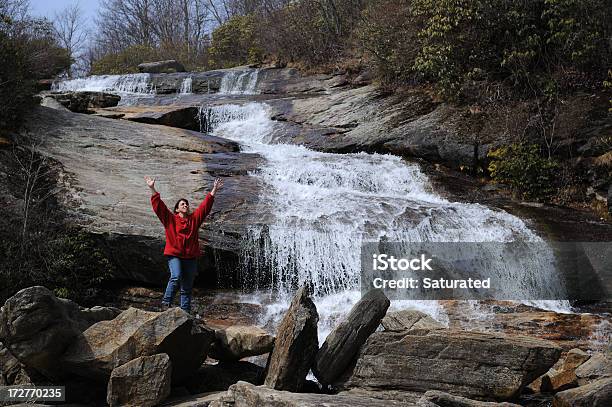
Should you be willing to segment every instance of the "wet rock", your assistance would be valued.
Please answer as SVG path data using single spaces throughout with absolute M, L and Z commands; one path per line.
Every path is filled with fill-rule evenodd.
M 69 111 L 69 109 L 55 99 L 55 98 L 47 96 L 45 96 L 41 98 L 40 106 L 51 108 L 53 109 L 65 111 Z
M 598 352 L 594 354 L 584 363 L 575 370 L 576 377 L 579 385 L 585 385 L 598 379 L 612 376 L 612 352 L 609 351 L 605 353 Z
M 604 378 L 576 388 L 563 391 L 556 394 L 553 400 L 553 407 L 607 407 L 612 405 L 612 378 Z
M 274 336 L 270 335 L 264 330 L 255 326 L 236 325 L 221 329 L 215 331 L 215 339 L 211 346 L 209 357 L 222 361 L 236 361 L 246 357 L 261 355 L 271 352 L 274 346 Z
M 314 362 L 318 348 L 318 335 L 317 331 L 318 315 L 315 305 L 309 297 L 306 286 L 302 286 L 295 294 L 290 306 L 278 328 L 274 349 L 271 354 L 267 368 L 267 374 L 264 385 L 279 390 L 300 391 L 306 377 Z
M 12 355 L 25 365 L 49 377 L 61 376 L 64 372 L 59 361 L 60 357 L 72 342 L 81 332 L 100 319 L 111 318 L 115 315 L 112 309 L 84 310 L 72 301 L 57 298 L 50 290 L 41 286 L 34 286 L 19 291 L 12 297 L 8 299 L 0 311 L 0 338 Z
M 173 382 L 180 382 L 194 373 L 205 360 L 210 343 L 213 338 L 213 331 L 199 324 L 188 314 L 179 308 L 173 308 L 161 313 L 144 311 L 134 308 L 130 308 L 111 321 L 103 321 L 93 325 L 77 338 L 67 351 L 62 360 L 70 371 L 76 374 L 98 380 L 106 380 L 115 368 L 141 356 L 148 356 L 160 353 L 167 353 L 173 365 Z
M 413 310 L 407 309 L 404 310 L 387 313 L 381 322 L 386 331 L 407 331 L 413 329 L 437 329 L 446 328 L 445 325 L 437 321 L 430 316 L 418 310 Z
M 226 394 L 210 404 L 210 407 L 252 407 L 265 406 L 288 407 L 314 407 L 318 406 L 335 407 L 385 407 L 408 406 L 404 403 L 388 400 L 382 400 L 364 397 L 359 397 L 347 395 L 335 395 L 300 393 L 294 393 L 286 391 L 277 391 L 264 386 L 255 386 L 248 383 L 240 382 L 231 386 Z
M 433 407 L 437 406 L 444 407 L 521 407 L 517 404 L 504 402 L 499 403 L 495 402 L 487 402 L 469 399 L 464 397 L 457 396 L 447 393 L 439 391 L 435 391 L 427 391 L 422 397 L 419 404 L 421 406 L 428 406 Z
M 325 384 L 331 384 L 345 371 L 351 362 L 356 356 L 360 348 L 370 335 L 376 330 L 384 316 L 390 304 L 389 300 L 381 290 L 375 289 L 368 292 L 356 303 L 343 321 L 330 333 L 317 353 L 313 371 L 320 383 Z
M 494 335 L 474 332 L 441 329 L 439 330 L 415 330 L 408 332 L 383 331 L 372 334 L 361 351 L 355 367 L 345 387 L 352 388 L 417 391 L 438 390 L 470 398 L 490 400 L 508 400 L 519 394 L 523 387 L 548 370 L 558 360 L 562 349 L 547 341 L 521 336 Z
M 579 349 L 571 349 L 568 353 L 559 369 L 552 369 L 541 377 L 540 392 L 556 392 L 577 386 L 578 384 L 577 378 L 575 372 L 578 367 L 589 359 L 590 356 L 585 352 Z
M 170 395 L 171 385 L 172 364 L 167 354 L 156 354 L 156 355 L 140 357 L 130 361 L 123 365 L 119 366 L 112 371 L 108 385 L 107 402 L 111 407 L 118 406 L 148 407 L 158 405 Z
M 186 383 L 185 386 L 190 393 L 194 394 L 217 391 L 226 390 L 232 385 L 240 381 L 247 382 L 255 385 L 259 385 L 263 384 L 263 378 L 264 368 L 249 362 L 242 361 L 236 362 L 221 362 L 215 365 L 204 364 Z
M 182 72 L 186 71 L 183 65 L 175 60 L 165 60 L 163 61 L 159 61 L 147 63 L 142 63 L 138 65 L 139 72 L 146 73 L 163 73 Z

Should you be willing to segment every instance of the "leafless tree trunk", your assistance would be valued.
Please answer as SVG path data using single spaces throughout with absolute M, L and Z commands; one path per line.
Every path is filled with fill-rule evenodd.
M 84 50 L 87 39 L 87 33 L 85 25 L 85 19 L 79 3 L 78 2 L 68 6 L 55 14 L 53 24 L 55 33 L 61 46 L 68 50 L 70 57 L 73 61 L 73 65 L 68 72 L 68 76 L 72 76 L 74 66 L 82 65 L 85 50 Z

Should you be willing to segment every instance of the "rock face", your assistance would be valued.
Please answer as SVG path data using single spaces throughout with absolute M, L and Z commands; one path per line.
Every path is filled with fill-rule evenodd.
M 92 113 L 91 109 L 112 107 L 117 105 L 122 97 L 110 93 L 100 92 L 78 91 L 76 92 L 53 92 L 44 94 L 43 103 L 46 98 L 51 98 L 56 100 L 60 104 L 69 110 L 76 113 Z
M 388 400 L 382 400 L 364 397 L 359 397 L 347 395 L 334 395 L 299 393 L 293 393 L 285 391 L 278 391 L 262 386 L 258 387 L 248 383 L 240 382 L 231 386 L 226 394 L 210 404 L 210 407 L 255 407 L 264 406 L 287 407 L 317 407 L 321 406 L 330 407 L 384 407 L 407 406 L 405 403 Z
M 101 307 L 91 310 L 84 310 L 72 301 L 57 298 L 50 290 L 41 286 L 34 286 L 19 291 L 12 297 L 8 299 L 0 311 L 0 339 L 12 355 L 25 365 L 51 378 L 62 374 L 61 366 L 58 362 L 61 356 L 75 338 L 92 324 L 102 319 L 113 318 L 116 314 L 114 310 Z
M 494 335 L 474 332 L 441 329 L 404 332 L 383 331 L 372 334 L 361 351 L 355 367 L 346 385 L 349 388 L 359 388 L 418 391 L 439 390 L 466 397 L 490 400 L 507 400 L 517 395 L 524 386 L 549 369 L 558 359 L 562 349 L 547 341 L 519 336 Z
M 67 351 L 62 361 L 68 369 L 76 374 L 98 380 L 106 380 L 115 368 L 141 356 L 148 356 L 160 353 L 167 353 L 173 365 L 173 382 L 180 382 L 196 371 L 206 358 L 208 349 L 213 337 L 213 331 L 197 324 L 193 318 L 179 308 L 173 308 L 161 313 L 144 311 L 134 308 L 130 308 L 111 321 L 102 321 L 92 326 L 76 339 Z
M 215 177 L 224 176 L 225 184 L 214 204 L 213 209 L 200 231 L 205 255 L 198 260 L 199 270 L 214 269 L 220 274 L 202 272 L 196 281 L 210 279 L 207 284 L 214 285 L 232 284 L 242 237 L 246 234 L 246 227 L 265 217 L 269 210 L 259 204 L 260 182 L 247 174 L 256 168 L 261 158 L 254 154 L 242 154 L 234 142 L 186 130 L 120 120 L 114 120 L 38 107 L 27 121 L 29 130 L 43 138 L 42 153 L 59 162 L 63 169 L 59 185 L 64 190 L 62 205 L 76 225 L 84 228 L 104 242 L 103 247 L 117 262 L 117 278 L 160 285 L 166 285 L 168 273 L 167 261 L 163 256 L 164 229 L 151 209 L 150 195 L 142 178 L 144 174 L 157 178 L 157 187 L 164 201 L 170 206 L 182 196 L 192 203 L 199 203 L 211 187 Z M 98 182 L 101 173 L 105 174 L 103 186 Z M 219 264 L 217 258 L 228 263 Z
M 112 407 L 116 406 L 147 407 L 159 405 L 170 394 L 171 388 L 171 379 L 172 367 L 170 359 L 167 354 L 156 354 L 156 355 L 140 357 L 116 368 L 112 371 L 108 385 L 107 400 L 108 405 Z
M 139 64 L 138 67 L 139 71 L 143 73 L 163 73 L 182 72 L 186 71 L 183 65 L 175 60 L 166 60 L 164 61 L 159 61 Z
M 607 407 L 612 405 L 612 378 L 604 378 L 582 386 L 557 393 L 553 400 L 553 407 Z
M 255 385 L 259 385 L 263 384 L 264 376 L 263 378 L 264 368 L 249 362 L 243 361 L 237 362 L 221 362 L 215 365 L 204 364 L 195 374 L 190 377 L 185 386 L 190 393 L 195 394 L 217 391 L 225 391 L 232 385 L 240 381 L 247 382 Z
M 422 397 L 419 403 L 419 406 L 426 407 L 433 407 L 437 406 L 444 407 L 520 407 L 519 405 L 505 402 L 498 403 L 494 402 L 486 402 L 475 400 L 453 395 L 439 391 L 427 391 Z
M 327 337 L 317 354 L 313 371 L 320 383 L 325 384 L 331 384 L 345 371 L 369 336 L 376 330 L 384 316 L 390 304 L 389 300 L 382 291 L 376 289 L 368 292 L 355 304 L 347 316 Z
M 131 106 L 121 106 L 116 108 L 100 110 L 96 112 L 99 115 L 103 114 L 105 115 L 112 114 L 121 115 L 122 119 L 138 122 L 152 124 L 156 124 L 197 131 L 201 130 L 198 115 L 198 107 L 190 106 L 149 106 L 145 107 Z
M 318 335 L 317 331 L 318 315 L 315 305 L 308 296 L 307 289 L 304 285 L 296 293 L 287 312 L 282 320 L 278 329 L 273 352 L 271 354 L 267 368 L 268 372 L 265 381 L 265 385 L 278 390 L 300 391 L 306 377 L 314 362 L 318 348 Z
M 24 385 L 33 384 L 33 383 L 26 369 L 26 366 L 19 362 L 0 341 L 0 386 L 19 385 Z
M 407 331 L 413 329 L 436 329 L 445 328 L 445 325 L 437 321 L 430 316 L 420 311 L 407 309 L 407 310 L 396 311 L 387 313 L 381 322 L 386 331 Z
M 274 336 L 270 335 L 264 330 L 258 327 L 254 326 L 235 325 L 224 329 L 215 330 L 215 339 L 211 346 L 209 357 L 222 361 L 237 361 L 246 357 L 261 355 L 271 352 L 274 346 Z
M 612 377 L 612 352 L 608 351 L 607 353 L 596 353 L 591 356 L 588 361 L 579 366 L 575 371 L 577 379 L 579 385 L 585 385 L 601 378 Z

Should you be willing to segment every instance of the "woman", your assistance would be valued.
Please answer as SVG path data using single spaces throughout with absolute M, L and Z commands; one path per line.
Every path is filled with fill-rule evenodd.
M 179 199 L 174 206 L 174 213 L 170 211 L 161 199 L 155 188 L 155 179 L 145 176 L 145 180 L 152 193 L 151 200 L 153 209 L 165 228 L 166 242 L 164 253 L 167 257 L 170 272 L 170 276 L 162 303 L 162 308 L 167 308 L 172 305 L 174 294 L 180 284 L 180 308 L 187 312 L 191 312 L 191 295 L 194 279 L 197 272 L 197 259 L 200 255 L 198 230 L 204 220 L 211 210 L 216 192 L 223 185 L 223 181 L 218 178 L 213 182 L 213 187 L 204 200 L 192 214 L 190 210 L 189 203 L 186 199 Z

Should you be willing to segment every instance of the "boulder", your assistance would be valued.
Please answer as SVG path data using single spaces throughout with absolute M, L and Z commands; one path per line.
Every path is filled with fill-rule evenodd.
M 557 393 L 554 397 L 553 402 L 553 407 L 607 407 L 612 405 L 612 378 L 607 377 L 582 386 Z
M 504 402 L 496 403 L 498 402 L 489 402 L 474 400 L 439 391 L 427 391 L 422 397 L 419 403 L 420 406 L 425 406 L 434 407 L 438 406 L 443 407 L 521 407 L 517 404 Z
M 0 386 L 19 385 L 30 385 L 34 384 L 29 374 L 26 369 L 26 366 L 19 362 L 0 341 Z
M 79 91 L 70 91 L 66 92 L 57 92 L 45 93 L 40 105 L 56 108 L 47 98 L 51 98 L 70 111 L 77 113 L 91 113 L 91 109 L 112 107 L 117 105 L 121 99 L 119 95 L 103 92 Z
M 205 359 L 214 334 L 212 330 L 198 323 L 188 314 L 179 308 L 173 308 L 161 313 L 144 311 L 134 308 L 130 308 L 111 321 L 103 321 L 93 325 L 77 338 L 66 352 L 62 361 L 71 372 L 97 380 L 108 380 L 113 369 L 141 356 L 148 356 L 160 353 L 167 353 L 173 365 L 173 382 L 180 382 L 195 372 Z
M 612 353 L 608 351 L 607 353 L 603 353 L 599 352 L 594 354 L 584 363 L 575 370 L 576 377 L 579 385 L 585 385 L 598 379 L 612 376 Z
M 206 392 L 221 391 L 225 391 L 232 385 L 240 381 L 247 382 L 255 385 L 259 385 L 263 384 L 263 378 L 264 368 L 249 362 L 242 361 L 236 362 L 221 362 L 214 365 L 204 364 L 184 385 L 191 394 L 197 394 Z
M 25 365 L 50 378 L 60 376 L 64 373 L 59 361 L 61 356 L 76 337 L 93 323 L 100 319 L 111 318 L 117 313 L 112 309 L 84 310 L 75 303 L 65 299 L 59 299 L 47 288 L 40 286 L 35 286 L 21 290 L 7 300 L 5 304 L 0 310 L 0 338 L 12 355 Z
M 40 105 L 46 107 L 58 110 L 67 111 L 69 111 L 69 109 L 59 102 L 54 98 L 49 96 L 45 96 L 41 98 L 41 100 Z
M 306 377 L 313 364 L 318 348 L 318 335 L 317 331 L 318 315 L 315 305 L 308 295 L 306 286 L 302 286 L 296 293 L 287 312 L 281 322 L 278 328 L 275 344 L 268 363 L 265 385 L 278 390 L 300 391 Z
M 415 330 L 407 332 L 397 332 L 385 331 L 372 334 L 363 347 L 353 370 L 344 387 L 425 392 L 429 390 L 438 390 L 470 398 L 489 400 L 508 400 L 518 395 L 524 386 L 548 370 L 558 359 L 561 353 L 561 349 L 549 341 L 521 336 L 511 336 L 456 330 L 440 329 L 438 330 Z
M 107 400 L 108 405 L 112 407 L 117 406 L 149 407 L 158 405 L 170 395 L 172 366 L 170 359 L 167 354 L 155 354 L 157 355 L 139 357 L 115 368 L 112 372 L 108 383 Z
M 142 63 L 138 65 L 139 72 L 144 73 L 166 73 L 181 72 L 185 72 L 185 67 L 180 63 L 175 60 L 165 60 L 163 61 L 159 61 L 146 63 Z
M 436 329 L 445 328 L 445 325 L 437 321 L 430 316 L 420 311 L 416 310 L 408 309 L 404 310 L 387 313 L 383 319 L 382 324 L 386 331 L 407 331 L 413 329 Z
M 155 124 L 191 130 L 200 131 L 200 123 L 198 113 L 198 107 L 190 106 L 181 106 L 169 105 L 167 106 L 122 106 L 110 109 L 96 111 L 96 115 L 107 114 L 113 114 L 120 115 L 123 119 L 142 123 Z
M 274 342 L 275 338 L 259 327 L 253 326 L 236 325 L 215 331 L 215 339 L 211 346 L 209 357 L 222 361 L 237 361 L 246 357 L 261 355 L 271 352 L 274 346 Z
M 578 384 L 577 378 L 575 372 L 578 367 L 589 359 L 590 356 L 585 352 L 579 349 L 571 349 L 568 353 L 559 369 L 552 369 L 541 377 L 541 381 L 540 392 L 556 392 L 577 386 Z
M 335 395 L 303 393 L 296 393 L 274 390 L 264 386 L 255 386 L 251 384 L 243 382 L 238 382 L 230 387 L 227 393 L 211 403 L 209 407 L 255 407 L 264 406 L 287 407 L 317 407 L 321 406 L 330 407 L 392 407 L 407 406 L 407 404 L 397 401 L 385 400 L 347 395 Z
M 356 356 L 360 348 L 371 334 L 376 330 L 384 316 L 390 304 L 389 300 L 381 290 L 375 289 L 366 293 L 353 307 L 347 316 L 327 337 L 317 354 L 313 368 L 313 372 L 321 384 L 331 384 L 347 369 Z

